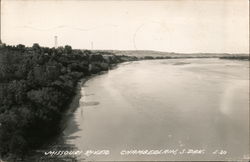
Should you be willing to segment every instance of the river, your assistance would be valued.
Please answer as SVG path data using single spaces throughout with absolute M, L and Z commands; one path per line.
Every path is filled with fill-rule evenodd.
M 177 59 L 140 61 L 120 64 L 117 68 L 111 70 L 104 74 L 96 76 L 90 79 L 82 86 L 80 91 L 81 95 L 78 107 L 67 120 L 66 128 L 63 132 L 63 138 L 64 144 L 73 145 L 76 150 L 81 150 L 84 152 L 77 157 L 79 161 L 84 160 L 92 161 L 107 160 L 113 161 L 166 160 L 237 160 L 249 157 L 249 62 L 245 61 L 222 60 L 214 59 Z M 130 150 L 158 150 L 166 153 L 152 155 L 140 154 L 131 154 Z M 89 155 L 85 154 L 87 150 L 108 150 L 108 155 Z

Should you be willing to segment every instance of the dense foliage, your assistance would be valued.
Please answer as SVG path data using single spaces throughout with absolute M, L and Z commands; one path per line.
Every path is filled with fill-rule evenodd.
M 0 49 L 0 153 L 2 157 L 10 154 L 21 155 L 28 150 L 39 146 L 48 138 L 59 132 L 59 124 L 64 111 L 74 95 L 76 84 L 80 78 L 109 69 L 112 64 L 130 60 L 135 60 L 135 57 L 117 56 L 108 53 L 104 53 L 78 50 L 74 50 L 69 46 L 54 48 L 40 47 L 39 44 L 35 44 L 31 47 L 25 47 L 24 45 L 10 46 L 3 45 Z

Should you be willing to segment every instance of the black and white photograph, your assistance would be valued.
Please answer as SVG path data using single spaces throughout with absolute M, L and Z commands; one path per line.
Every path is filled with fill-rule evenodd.
M 84 162 L 105 161 L 109 162 L 144 161 L 205 161 L 250 162 L 249 95 L 249 0 L 0 0 L 0 162 Z

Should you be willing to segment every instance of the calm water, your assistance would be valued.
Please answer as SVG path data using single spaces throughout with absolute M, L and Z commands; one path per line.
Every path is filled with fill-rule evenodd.
M 247 61 L 237 61 L 214 59 L 175 59 L 171 60 L 163 60 L 143 61 L 127 63 L 122 64 L 117 68 L 106 73 L 95 77 L 87 81 L 81 89 L 81 96 L 78 108 L 68 120 L 66 128 L 63 133 L 63 137 L 64 143 L 73 145 L 79 150 L 84 151 L 77 159 L 94 160 L 92 161 L 104 160 L 219 160 L 238 160 L 248 156 L 249 146 L 249 66 Z M 158 155 L 121 155 L 124 151 L 135 150 L 169 150 L 178 150 L 176 155 L 170 153 Z M 84 152 L 88 150 L 110 150 L 110 155 L 98 155 L 86 156 Z M 184 149 L 203 150 L 201 154 L 180 154 Z

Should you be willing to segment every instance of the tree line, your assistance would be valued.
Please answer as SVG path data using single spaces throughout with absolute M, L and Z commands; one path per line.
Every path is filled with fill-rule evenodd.
M 57 134 L 60 130 L 59 124 L 63 114 L 75 93 L 76 84 L 81 78 L 103 71 L 108 70 L 111 66 L 121 62 L 128 61 L 137 60 L 137 57 L 117 56 L 107 52 L 94 52 L 87 50 L 81 50 L 73 49 L 68 45 L 63 47 L 55 48 L 42 47 L 36 43 L 31 47 L 26 47 L 20 44 L 16 46 L 2 45 L 0 48 L 0 157 L 6 157 L 10 155 L 21 156 L 28 152 L 31 149 L 39 147 L 49 138 Z

